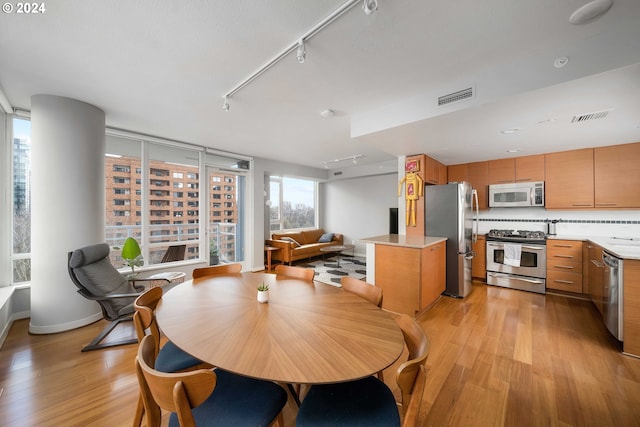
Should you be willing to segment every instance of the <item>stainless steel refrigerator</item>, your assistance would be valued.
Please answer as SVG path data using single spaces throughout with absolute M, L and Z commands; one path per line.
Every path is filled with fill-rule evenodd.
M 476 210 L 477 208 L 477 194 L 468 183 L 462 182 L 443 185 L 426 185 L 424 193 L 425 211 L 425 234 L 429 236 L 444 237 L 448 239 L 446 243 L 446 289 L 444 295 L 461 298 L 466 297 L 472 290 L 471 265 L 473 256 L 472 243 L 477 240 L 477 220 L 474 223 L 473 200 L 476 200 Z

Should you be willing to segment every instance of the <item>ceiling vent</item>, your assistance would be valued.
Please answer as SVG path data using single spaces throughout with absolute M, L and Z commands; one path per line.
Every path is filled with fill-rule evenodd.
M 442 106 L 474 97 L 473 96 L 473 86 L 465 89 L 452 93 L 438 97 L 438 106 Z
M 572 118 L 571 123 L 578 123 L 593 120 L 605 118 L 611 110 L 606 110 L 604 111 L 594 112 L 580 115 L 576 115 Z

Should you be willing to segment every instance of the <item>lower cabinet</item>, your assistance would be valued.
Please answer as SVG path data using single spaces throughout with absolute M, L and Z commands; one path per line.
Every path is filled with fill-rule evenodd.
M 582 251 L 582 241 L 564 240 L 547 240 L 547 288 L 552 289 L 576 293 L 583 293 L 583 279 L 582 268 L 583 264 Z
M 411 316 L 433 304 L 446 288 L 446 241 L 421 248 L 375 244 L 375 284 L 383 289 L 383 308 L 392 311 L 407 314 Z
M 625 259 L 624 264 L 624 295 L 623 299 L 624 303 L 623 314 L 624 317 L 623 324 L 624 335 L 623 340 L 623 352 L 640 357 L 640 260 Z

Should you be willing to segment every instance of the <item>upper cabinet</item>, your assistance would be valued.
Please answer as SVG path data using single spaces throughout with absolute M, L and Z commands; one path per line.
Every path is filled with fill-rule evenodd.
M 434 184 L 447 184 L 446 170 L 446 166 L 436 160 L 431 158 L 427 156 L 424 156 L 424 179 L 425 183 Z
M 489 177 L 488 162 L 484 161 L 484 162 L 467 163 L 467 175 L 468 181 L 477 192 L 478 194 L 478 209 L 488 209 L 488 183 Z
M 640 202 L 640 161 L 640 143 L 628 144 L 594 148 L 595 199 L 595 208 L 640 208 Z
M 533 155 L 514 158 L 492 160 L 488 162 L 489 172 L 489 184 L 496 184 L 520 182 L 525 182 L 544 181 L 545 177 L 544 162 L 544 155 Z
M 468 181 L 467 172 L 467 164 L 460 164 L 456 165 L 451 165 L 447 167 L 447 171 L 448 181 L 446 182 L 457 182 Z
M 594 149 L 589 149 L 576 150 L 545 154 L 545 208 L 550 209 L 580 209 L 594 207 Z
M 528 182 L 545 181 L 545 155 L 532 155 L 530 156 L 517 157 L 515 160 L 515 178 L 516 182 Z

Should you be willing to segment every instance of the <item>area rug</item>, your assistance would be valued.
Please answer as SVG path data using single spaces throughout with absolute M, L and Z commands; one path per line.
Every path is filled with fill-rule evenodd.
M 366 261 L 364 257 L 356 257 L 340 255 L 339 264 L 338 268 L 337 257 L 335 256 L 329 256 L 324 259 L 317 258 L 307 262 L 303 262 L 295 265 L 307 268 L 313 268 L 316 274 L 314 280 L 335 286 L 340 286 L 341 277 L 348 276 L 361 280 L 365 280 L 366 276 Z

